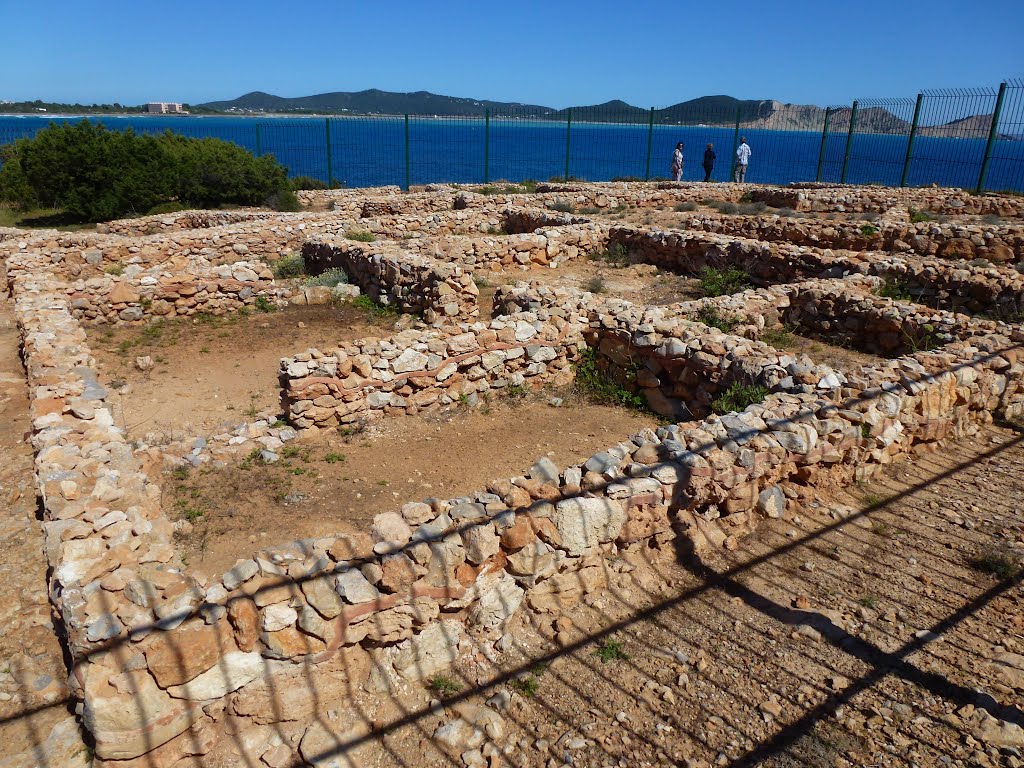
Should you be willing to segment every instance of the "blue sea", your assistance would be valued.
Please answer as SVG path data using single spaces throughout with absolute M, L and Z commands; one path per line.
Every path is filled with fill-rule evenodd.
M 216 116 L 90 116 L 107 127 L 149 133 L 171 130 L 193 137 L 214 137 L 230 140 L 258 154 L 273 154 L 293 174 L 334 180 L 350 187 L 445 182 L 474 183 L 498 180 L 547 179 L 566 175 L 594 182 L 621 177 L 668 178 L 672 152 L 677 142 L 684 142 L 684 180 L 697 180 L 705 177 L 701 166 L 705 144 L 712 143 L 718 155 L 713 180 L 727 180 L 736 136 L 732 128 L 653 126 L 648 160 L 649 127 L 645 124 L 571 123 L 508 118 L 483 119 L 414 117 L 291 118 Z M 745 130 L 744 135 L 753 150 L 746 181 L 779 184 L 817 179 L 823 141 L 821 132 Z M 916 137 L 907 183 L 913 186 L 929 184 L 972 188 L 977 184 L 987 142 L 982 139 Z M 907 149 L 907 136 L 855 134 L 851 142 L 846 182 L 899 185 Z M 984 186 L 988 189 L 1024 191 L 1024 141 L 997 140 Z M 0 116 L 0 145 L 32 134 L 51 122 L 83 119 L 75 116 Z M 840 181 L 847 141 L 846 131 L 831 131 L 825 138 L 820 180 L 832 182 Z

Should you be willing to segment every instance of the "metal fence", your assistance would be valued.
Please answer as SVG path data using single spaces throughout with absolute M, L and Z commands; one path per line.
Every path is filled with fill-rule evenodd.
M 413 185 L 435 182 L 486 184 L 501 180 L 581 179 L 590 181 L 667 178 L 674 145 L 684 142 L 684 180 L 702 180 L 704 149 L 711 144 L 717 157 L 711 179 L 720 181 L 732 178 L 736 147 L 743 137 L 753 150 L 746 181 L 768 183 L 812 181 L 911 186 L 934 184 L 980 190 L 1024 191 L 1024 81 L 1009 81 L 994 89 L 924 91 L 914 99 L 855 100 L 851 105 L 774 109 L 771 104 L 683 111 L 679 109 L 591 108 L 542 113 L 512 110 L 470 116 L 394 115 L 265 118 L 225 116 L 181 117 L 91 117 L 110 127 L 130 127 L 145 134 L 170 129 L 191 137 L 215 137 L 233 141 L 257 154 L 273 154 L 295 176 L 308 176 L 340 186 Z M 0 117 L 0 144 L 31 134 L 47 123 L 37 117 Z

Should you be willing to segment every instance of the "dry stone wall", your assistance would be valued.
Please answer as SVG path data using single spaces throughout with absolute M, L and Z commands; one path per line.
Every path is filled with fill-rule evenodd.
M 749 191 L 751 199 L 773 207 L 785 207 L 801 211 L 834 212 L 869 212 L 884 213 L 897 207 L 907 211 L 911 208 L 946 215 L 994 215 L 1005 217 L 1020 218 L 1024 213 L 1024 203 L 1020 198 L 995 195 L 974 195 L 958 189 L 924 187 L 899 189 L 889 187 L 828 185 L 809 183 L 798 183 L 783 187 L 752 187 Z
M 391 243 L 363 243 L 341 239 L 315 239 L 305 242 L 302 251 L 307 270 L 315 275 L 330 269 L 342 269 L 351 283 L 358 285 L 363 292 L 376 302 L 395 307 L 403 312 L 419 314 L 430 324 L 450 322 L 458 318 L 471 318 L 479 316 L 478 291 L 470 273 L 458 265 L 439 262 L 422 256 L 412 255 Z
M 289 421 L 300 430 L 350 424 L 375 417 L 422 413 L 465 402 L 473 406 L 491 394 L 511 388 L 536 389 L 548 384 L 565 385 L 573 380 L 572 364 L 582 343 L 580 324 L 557 318 L 542 322 L 533 313 L 515 313 L 484 323 L 462 324 L 429 331 L 408 330 L 388 339 L 364 339 L 325 353 L 315 349 L 282 360 L 280 374 Z
M 853 221 L 825 221 L 774 216 L 696 216 L 683 223 L 686 229 L 729 235 L 758 240 L 836 249 L 902 252 L 953 259 L 970 259 L 981 258 L 998 263 L 1019 263 L 1024 257 L 1024 225 L 967 225 L 930 222 L 896 224 L 890 223 L 875 224 Z

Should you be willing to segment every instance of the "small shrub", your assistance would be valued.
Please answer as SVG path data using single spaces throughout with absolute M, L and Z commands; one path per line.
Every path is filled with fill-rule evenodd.
M 324 456 L 324 461 L 330 464 L 333 464 L 345 461 L 347 457 L 344 453 L 336 452 L 329 452 Z
M 347 239 L 360 242 L 374 242 L 376 238 L 374 234 L 366 231 L 349 231 L 344 235 Z
M 630 655 L 626 653 L 622 642 L 610 639 L 605 639 L 595 652 L 595 654 L 600 659 L 602 663 L 608 663 L 613 661 L 630 659 Z
M 739 268 L 733 267 L 727 267 L 721 270 L 708 266 L 702 269 L 700 274 L 701 288 L 704 297 L 715 297 L 725 295 L 730 295 L 750 286 L 751 282 L 748 274 Z
M 607 289 L 603 276 L 598 275 L 591 278 L 586 285 L 586 290 L 595 294 L 603 294 Z
M 526 179 L 521 181 L 519 185 L 525 193 L 535 193 L 538 183 L 535 179 Z
M 124 274 L 124 267 L 120 263 L 116 263 L 105 266 L 103 270 L 106 274 L 113 276 L 120 276 Z
M 280 212 L 296 212 L 301 210 L 301 206 L 294 190 L 286 186 L 282 186 L 268 196 L 265 202 L 267 207 Z
M 872 429 L 872 425 L 866 422 L 862 422 L 860 426 L 860 431 L 862 439 L 870 439 Z
M 773 328 L 765 330 L 762 335 L 762 341 L 770 346 L 777 348 L 785 348 L 792 344 L 793 340 L 793 335 L 792 331 L 785 327 L 781 328 Z
M 745 203 L 749 203 L 753 202 L 753 191 L 746 191 L 740 198 L 740 202 Z
M 257 311 L 263 313 L 273 313 L 276 309 L 273 303 L 268 300 L 265 296 L 258 296 L 254 302 L 254 306 Z
M 592 215 L 601 213 L 601 209 L 594 207 L 584 207 L 579 209 L 579 213 L 585 215 Z
M 872 609 L 876 608 L 877 604 L 877 600 L 874 596 L 869 594 L 862 597 L 860 601 L 859 601 L 861 605 L 867 608 Z
M 294 253 L 283 256 L 271 265 L 271 270 L 275 278 L 280 279 L 287 279 L 299 277 L 305 274 L 305 264 L 303 256 L 297 253 Z
M 518 384 L 510 385 L 504 390 L 507 397 L 513 400 L 521 400 L 526 398 L 530 392 L 524 385 Z
M 549 209 L 559 212 L 572 214 L 575 213 L 575 208 L 572 203 L 561 199 L 556 199 L 548 205 Z
M 310 277 L 305 280 L 304 284 L 308 286 L 317 286 L 334 287 L 340 284 L 347 284 L 349 280 L 347 275 L 342 268 L 335 267 L 327 270 L 319 275 Z
M 594 252 L 589 256 L 593 260 L 604 261 L 615 267 L 623 267 L 627 265 L 629 260 L 629 253 L 626 247 L 618 242 L 610 242 L 604 250 Z
M 678 212 L 688 212 L 697 210 L 697 205 L 692 201 L 690 202 L 683 202 L 678 204 L 673 207 L 673 211 Z
M 861 235 L 865 237 L 870 237 L 876 234 L 878 231 L 877 227 L 871 224 L 863 224 L 859 229 Z
M 183 210 L 187 210 L 187 206 L 181 204 L 175 201 L 170 201 L 153 206 L 145 215 L 164 215 L 178 212 Z
M 307 176 L 297 176 L 290 179 L 291 188 L 296 191 L 303 190 L 324 190 L 328 189 L 327 183 L 319 179 Z
M 395 316 L 399 313 L 394 306 L 381 304 L 375 301 L 365 293 L 352 300 L 352 305 L 357 308 L 366 311 L 368 318 L 372 320 Z
M 893 299 L 899 301 L 912 301 L 913 299 L 906 283 L 902 280 L 886 277 L 881 285 L 876 289 L 875 294 L 880 297 Z
M 576 373 L 576 384 L 580 391 L 596 402 L 619 405 L 639 410 L 647 410 L 646 400 L 641 395 L 630 391 L 610 378 L 598 367 L 596 350 L 588 347 L 580 356 L 575 365 Z M 639 366 L 636 365 L 625 373 L 628 381 L 635 381 Z
M 711 406 L 713 412 L 720 415 L 743 411 L 750 405 L 762 402 L 768 394 L 768 388 L 761 385 L 734 382 L 720 395 L 712 401 Z
M 981 553 L 970 561 L 971 566 L 1000 580 L 1008 580 L 1016 577 L 1021 571 L 1021 562 L 1006 545 Z
M 934 221 L 936 217 L 931 212 L 919 210 L 914 208 L 908 208 L 911 223 L 918 223 Z
M 738 324 L 739 320 L 735 317 L 729 318 L 721 316 L 715 308 L 711 307 L 704 307 L 695 315 L 698 321 L 710 327 L 714 327 L 726 333 L 731 332 L 734 327 Z

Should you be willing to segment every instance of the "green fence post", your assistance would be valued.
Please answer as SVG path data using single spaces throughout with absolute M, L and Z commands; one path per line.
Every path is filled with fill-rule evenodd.
M 645 181 L 650 180 L 650 174 L 652 151 L 653 132 L 654 122 L 654 114 L 655 110 L 652 106 L 650 110 L 648 130 L 648 137 L 646 159 Z
M 985 180 L 990 162 L 992 153 L 998 134 L 998 126 L 1007 85 L 1004 81 L 1000 84 L 995 109 L 993 115 L 984 157 L 980 173 L 976 191 L 979 194 L 983 191 Z
M 261 156 L 261 127 L 259 123 L 255 123 L 255 137 L 256 151 L 255 153 L 257 157 Z
M 923 101 L 923 94 L 918 94 L 910 132 L 908 140 L 908 145 L 904 164 L 901 176 L 900 187 L 906 187 L 909 174 L 909 169 L 912 158 L 912 150 L 918 127 L 920 114 Z
M 571 109 L 567 109 L 567 128 L 566 145 L 565 168 L 564 179 L 567 183 L 569 179 L 570 159 L 570 140 L 571 136 L 572 114 Z
M 325 118 L 326 142 L 327 177 L 328 188 L 333 190 L 334 184 L 332 162 L 331 133 L 330 124 L 330 118 Z
M 409 122 L 409 115 L 405 113 L 404 118 L 405 162 L 405 188 L 407 192 L 410 190 L 411 183 L 410 162 L 410 145 Z
M 736 151 L 739 145 L 739 136 L 741 116 L 740 108 L 738 105 L 736 113 L 734 139 L 732 150 L 732 156 L 730 172 L 730 180 L 735 179 L 736 163 Z
M 858 101 L 854 100 L 852 105 L 848 135 L 845 149 L 842 169 L 840 183 L 845 184 L 846 182 L 848 165 L 852 144 L 852 140 L 858 108 Z
M 824 124 L 815 181 L 820 182 L 821 180 L 825 155 L 828 131 L 831 114 L 831 108 L 827 107 L 825 113 Z
M 485 184 L 489 182 L 489 138 L 490 110 L 485 108 L 485 135 L 484 158 L 484 175 L 483 180 Z

